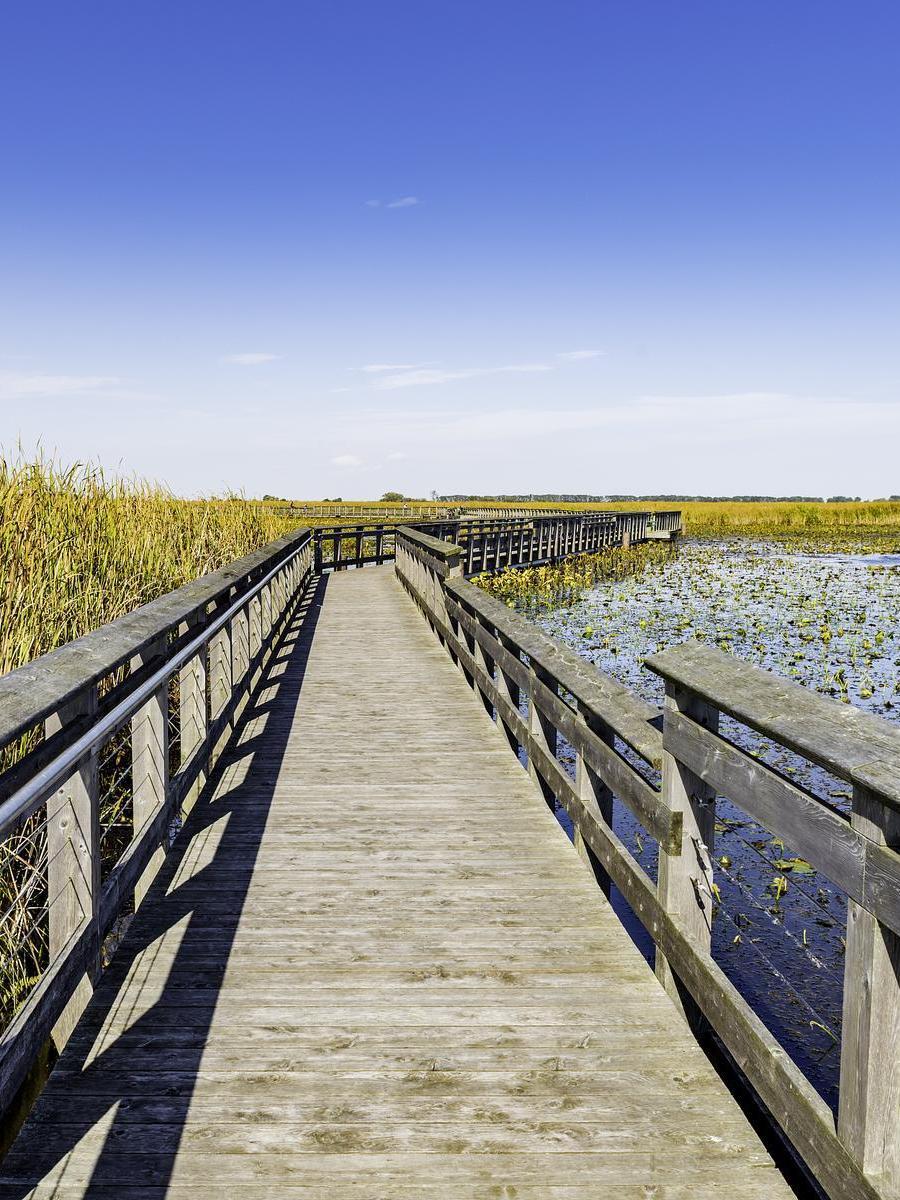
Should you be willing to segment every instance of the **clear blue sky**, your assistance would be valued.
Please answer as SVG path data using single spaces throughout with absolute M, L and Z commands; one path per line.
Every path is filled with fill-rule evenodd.
M 890 2 L 620 0 L 418 3 L 159 2 L 34 2 L 6 5 L 0 39 L 0 443 L 33 445 L 164 480 L 185 493 L 229 488 L 296 496 L 483 491 L 900 493 L 900 168 L 900 7 Z

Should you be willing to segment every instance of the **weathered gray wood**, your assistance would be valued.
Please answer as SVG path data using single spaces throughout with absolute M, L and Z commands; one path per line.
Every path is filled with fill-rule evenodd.
M 208 720 L 206 686 L 206 665 L 207 653 L 203 651 L 195 655 L 179 672 L 179 754 L 181 766 L 187 764 L 206 742 L 208 730 Z M 207 779 L 204 765 L 198 769 L 195 780 L 185 794 L 182 802 L 185 812 L 190 811 Z M 185 633 L 192 627 L 185 622 Z
M 884 719 L 840 703 L 746 663 L 711 646 L 693 640 L 648 658 L 645 666 L 704 699 L 732 717 L 832 771 L 836 775 L 882 796 L 884 803 L 900 808 L 900 729 Z
M 210 751 L 210 768 L 217 763 L 232 733 L 232 721 L 227 718 L 226 711 L 230 704 L 233 692 L 233 629 L 227 624 L 211 638 L 208 647 L 209 702 L 212 743 Z M 263 589 L 261 595 L 264 639 L 268 639 L 272 631 L 273 611 L 272 606 L 271 583 Z
M 662 740 L 660 731 L 649 723 L 659 719 L 660 711 L 642 701 L 617 681 L 606 675 L 563 644 L 552 639 L 511 611 L 507 606 L 465 580 L 452 578 L 445 586 L 447 594 L 488 622 L 499 632 L 514 641 L 530 660 L 548 672 L 561 686 L 600 719 L 650 764 L 659 768 L 662 758 Z
M 169 761 L 168 685 L 164 684 L 145 705 L 136 712 L 131 723 L 132 781 L 132 810 L 134 835 L 139 836 L 145 825 L 151 821 L 165 805 L 168 797 Z M 151 669 L 162 665 L 167 649 L 167 638 L 160 637 L 131 660 L 133 671 L 148 665 Z M 134 894 L 136 906 L 140 904 L 166 855 L 161 845 L 151 856 L 144 872 L 136 884 Z
M 576 787 L 582 804 L 599 820 L 611 828 L 613 820 L 613 792 L 598 773 L 592 769 L 583 752 L 576 751 Z M 596 879 L 603 893 L 608 897 L 611 890 L 611 879 L 585 841 L 580 822 L 574 827 L 574 846 Z M 614 740 L 610 730 L 595 718 L 583 714 L 581 718 L 589 729 L 614 752 Z
M 554 803 L 554 795 L 549 783 L 544 777 L 536 760 L 540 751 L 540 758 L 555 758 L 557 752 L 558 734 L 555 726 L 542 710 L 535 698 L 535 684 L 543 683 L 552 696 L 556 681 L 535 664 L 531 664 L 529 671 L 529 683 L 531 690 L 529 698 L 527 722 L 528 734 L 527 748 L 528 754 L 528 770 L 531 777 L 544 794 L 544 798 L 553 809 Z
M 850 822 L 817 799 L 734 745 L 678 713 L 667 713 L 663 745 L 714 790 L 726 796 L 788 845 L 895 932 L 900 932 L 900 856 L 888 847 L 865 837 Z
M 657 887 L 660 904 L 675 920 L 700 951 L 708 953 L 711 943 L 714 899 L 712 858 L 715 832 L 716 791 L 666 749 L 663 760 L 662 798 L 664 804 L 683 815 L 682 845 L 680 855 L 673 855 L 660 846 Z M 697 724 L 714 731 L 718 723 L 718 712 L 709 705 L 667 681 L 665 704 L 666 719 L 670 712 L 686 715 Z M 688 1012 L 683 992 L 665 956 L 658 946 L 656 958 L 656 973 L 674 1002 Z
M 53 1029 L 53 1039 L 57 1049 L 63 1049 L 92 994 L 94 976 L 99 969 L 99 943 L 96 928 L 100 889 L 100 838 L 97 751 L 83 758 L 77 770 L 48 800 L 46 808 L 47 842 L 48 945 L 50 962 L 55 961 L 66 950 L 74 934 L 85 926 L 93 925 L 93 944 L 88 954 L 89 966 Z M 49 738 L 75 719 L 94 717 L 98 707 L 97 689 L 92 685 L 77 699 L 46 720 L 46 731 Z
M 852 899 L 848 907 L 844 987 L 838 1127 L 840 1140 L 868 1173 L 883 1179 L 887 1194 L 900 1194 L 900 937 Z M 878 798 L 858 786 L 854 789 L 852 826 L 868 843 L 900 845 L 900 813 L 881 804 Z
M 674 811 L 663 805 L 658 793 L 613 749 L 611 733 L 605 721 L 606 705 L 602 710 L 602 715 L 595 712 L 585 699 L 580 699 L 582 714 L 573 711 L 549 686 L 534 678 L 530 667 L 525 664 L 448 595 L 448 609 L 472 634 L 475 639 L 521 689 L 533 694 L 537 707 L 584 758 L 588 765 L 626 805 L 656 839 L 666 845 L 671 853 L 680 853 L 681 835 L 681 811 Z M 653 729 L 661 750 L 653 752 L 657 758 L 661 752 L 662 735 Z M 596 728 L 592 729 L 584 717 L 589 717 Z M 597 730 L 607 731 L 601 735 Z
M 519 765 L 390 571 L 374 569 L 331 577 L 313 634 L 272 662 L 256 708 L 251 704 L 222 763 L 220 783 L 198 803 L 89 1011 L 2 1170 L 0 1185 L 68 1199 L 112 1189 L 118 1200 L 145 1200 L 148 1188 L 174 1196 L 260 1187 L 259 1195 L 488 1197 L 499 1187 L 527 1198 L 665 1192 L 679 1199 L 723 1192 L 748 1200 L 787 1200 L 789 1193 L 753 1131 L 691 1037 Z M 367 754 L 359 754 L 359 729 L 366 730 Z M 582 801 L 567 776 L 571 804 Z

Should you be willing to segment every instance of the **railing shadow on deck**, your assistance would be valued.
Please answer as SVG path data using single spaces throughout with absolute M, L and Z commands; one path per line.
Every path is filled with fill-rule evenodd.
M 160 870 L 19 1138 L 0 1167 L 0 1194 L 7 1200 L 24 1200 L 38 1181 L 49 1176 L 65 1187 L 65 1157 L 95 1126 L 108 1119 L 103 1145 L 89 1180 L 79 1180 L 79 1195 L 111 1197 L 126 1179 L 162 1193 L 170 1181 L 218 1000 L 263 838 L 279 768 L 305 678 L 309 652 L 327 586 L 327 575 L 311 584 L 269 664 L 255 696 L 236 725 L 234 735 L 185 824 L 164 867 Z M 103 1045 L 103 1029 L 122 1001 L 122 986 L 153 953 L 150 947 L 181 924 L 186 924 L 161 992 L 128 1028 Z M 189 857 L 213 831 L 220 835 L 211 862 L 191 872 Z M 245 769 L 263 743 L 267 755 L 265 768 Z M 253 804 L 245 804 L 248 787 L 253 791 Z M 226 782 L 229 773 L 238 777 L 233 787 Z M 198 960 L 216 959 L 208 966 L 198 967 Z M 52 1138 L 40 1135 L 52 1125 Z M 184 1005 L 185 992 L 196 1003 Z M 140 1067 L 146 1057 L 146 1080 Z M 205 908 L 207 920 L 196 919 Z M 133 982 L 127 999 L 135 997 Z

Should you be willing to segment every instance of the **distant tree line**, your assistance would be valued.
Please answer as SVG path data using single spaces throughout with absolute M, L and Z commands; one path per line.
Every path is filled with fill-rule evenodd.
M 620 494 L 593 495 L 589 494 L 528 494 L 480 496 L 459 494 L 439 496 L 439 501 L 451 503 L 479 501 L 492 501 L 506 503 L 526 502 L 539 503 L 597 503 L 633 501 L 676 502 L 755 502 L 766 503 L 777 502 L 810 503 L 860 502 L 861 497 L 839 496 L 830 497 L 793 495 L 742 495 L 722 496 L 675 494 L 630 495 Z M 900 501 L 900 496 L 893 495 L 888 498 L 892 501 Z

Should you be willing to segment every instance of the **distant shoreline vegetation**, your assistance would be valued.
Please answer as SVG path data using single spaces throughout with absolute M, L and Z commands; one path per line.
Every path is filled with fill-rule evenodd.
M 489 502 L 496 503 L 572 503 L 661 502 L 720 503 L 815 503 L 819 504 L 846 503 L 900 503 L 900 493 L 864 502 L 861 497 L 838 495 L 829 497 L 813 496 L 736 495 L 726 496 L 671 494 L 614 494 L 600 495 L 578 494 L 538 494 L 460 495 L 442 495 L 437 498 L 440 502 L 457 503 Z

